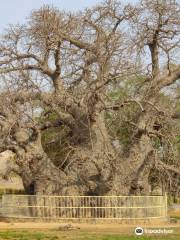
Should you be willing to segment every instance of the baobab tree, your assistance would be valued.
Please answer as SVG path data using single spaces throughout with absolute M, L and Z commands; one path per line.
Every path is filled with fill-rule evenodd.
M 6 136 L 2 143 L 2 150 L 11 149 L 15 152 L 17 166 L 27 192 L 49 194 L 90 194 L 94 195 L 117 194 L 131 194 L 148 193 L 148 180 L 152 167 L 160 165 L 179 174 L 179 170 L 174 167 L 163 162 L 155 155 L 156 151 L 153 145 L 154 136 L 158 137 L 163 136 L 155 126 L 158 119 L 166 115 L 163 110 L 158 108 L 158 96 L 163 88 L 172 84 L 178 80 L 180 75 L 179 67 L 171 69 L 170 51 L 178 47 L 178 4 L 169 2 L 158 1 L 154 4 L 149 1 L 143 1 L 135 7 L 129 5 L 123 6 L 117 1 L 105 1 L 104 3 L 93 8 L 77 14 L 68 14 L 46 6 L 32 13 L 28 23 L 22 26 L 12 26 L 2 38 L 0 48 L 0 73 L 5 86 L 2 95 L 3 100 L 1 118 L 2 135 Z M 132 143 L 126 155 L 119 153 L 112 143 L 113 139 L 109 132 L 106 122 L 106 113 L 117 111 L 127 106 L 127 104 L 133 104 L 138 107 L 137 114 L 134 124 Z M 42 146 L 42 130 L 56 127 L 59 132 L 62 125 L 66 128 L 69 149 L 66 156 L 54 164 L 45 152 Z M 144 79 L 140 92 L 122 102 L 113 102 L 109 95 L 115 83 L 122 87 L 126 79 L 141 73 Z M 136 63 L 136 56 L 146 45 L 150 48 L 152 69 L 148 72 L 143 70 L 144 64 Z M 160 48 L 166 53 L 168 58 L 168 71 L 160 68 L 159 63 Z M 38 117 L 32 116 L 30 109 L 37 109 Z M 54 121 L 45 121 L 53 117 Z

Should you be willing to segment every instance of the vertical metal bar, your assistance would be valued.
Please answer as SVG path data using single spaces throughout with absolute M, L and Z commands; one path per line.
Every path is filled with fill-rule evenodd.
M 165 204 L 164 209 L 165 207 L 165 213 L 164 216 L 165 214 L 165 219 L 167 219 L 167 213 L 168 203 L 168 199 L 167 192 L 165 192 L 164 200 Z

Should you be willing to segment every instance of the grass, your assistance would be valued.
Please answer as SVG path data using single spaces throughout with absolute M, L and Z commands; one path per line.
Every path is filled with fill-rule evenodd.
M 114 234 L 93 233 L 84 232 L 79 230 L 77 231 L 51 231 L 51 230 L 43 232 L 41 231 L 35 231 L 33 232 L 29 230 L 27 231 L 23 230 L 25 231 L 18 230 L 20 231 L 5 230 L 7 231 L 1 231 L 0 234 L 0 240 L 132 240 L 136 239 L 147 240 L 155 240 L 153 239 L 160 240 L 175 240 L 179 239 L 180 235 L 177 233 L 167 235 L 145 236 L 126 235 L 124 234 L 120 235 L 113 233 Z
M 169 217 L 175 219 L 180 220 L 180 211 L 173 211 L 169 212 Z
M 55 236 L 49 236 L 41 232 L 38 232 L 32 233 L 28 231 L 2 231 L 4 232 L 0 232 L 0 239 L 13 240 L 43 240 L 45 239 L 54 240 L 59 238 Z
M 180 216 L 172 215 L 171 218 L 175 219 L 180 220 Z

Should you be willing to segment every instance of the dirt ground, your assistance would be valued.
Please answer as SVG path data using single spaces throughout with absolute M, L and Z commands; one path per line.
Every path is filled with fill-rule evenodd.
M 176 230 L 179 232 L 180 228 L 180 223 L 176 223 L 172 224 L 168 223 L 160 223 L 155 222 L 157 223 L 147 223 L 129 224 L 113 223 L 109 224 L 109 223 L 100 224 L 96 223 L 92 224 L 86 223 L 72 223 L 71 224 L 74 228 L 80 229 L 84 231 L 100 233 L 116 233 L 120 234 L 123 233 L 128 234 L 132 234 L 137 226 L 141 226 L 143 228 L 168 228 Z M 54 222 L 50 223 L 40 222 L 42 223 L 36 222 L 17 222 L 13 223 L 13 222 L 8 223 L 4 222 L 0 222 L 0 231 L 5 230 L 31 229 L 38 230 L 44 230 L 42 231 L 49 230 L 54 230 L 59 229 L 59 228 L 71 223 L 68 223 L 62 223 Z
M 119 222 L 120 223 L 114 222 L 110 223 L 104 222 L 93 222 L 89 223 L 67 222 L 42 222 L 24 221 L 22 220 L 18 222 L 12 219 L 11 220 L 3 221 L 3 219 L 0 219 L 0 231 L 7 230 L 22 230 L 22 229 L 26 230 L 30 229 L 47 231 L 50 230 L 56 230 L 68 224 L 70 224 L 77 229 L 81 229 L 83 231 L 104 233 L 108 233 L 129 234 L 133 233 L 135 228 L 139 226 L 145 229 L 152 228 L 163 228 L 174 229 L 174 231 L 178 231 L 180 234 L 180 220 L 174 221 L 176 222 L 168 221 L 164 221 L 156 220 L 143 222 L 137 221 L 133 223 Z M 180 211 L 172 211 L 167 214 L 173 218 L 174 216 L 179 218 L 180 214 Z

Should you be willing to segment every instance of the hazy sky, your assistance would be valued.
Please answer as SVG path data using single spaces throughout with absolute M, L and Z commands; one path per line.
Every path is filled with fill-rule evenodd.
M 99 0 L 0 0 L 0 33 L 2 33 L 3 29 L 7 27 L 9 23 L 10 24 L 22 23 L 29 14 L 30 13 L 32 9 L 36 9 L 40 7 L 44 4 L 48 4 L 53 5 L 61 9 L 71 10 L 72 11 L 80 10 L 86 7 L 95 5 L 96 3 L 101 2 L 103 1 Z M 136 0 L 128 0 L 128 2 L 133 2 Z

